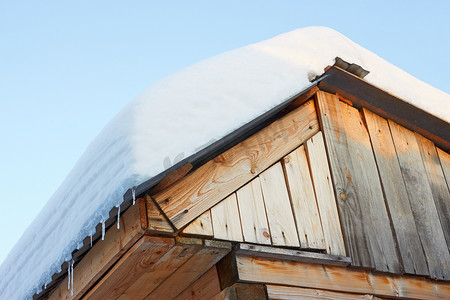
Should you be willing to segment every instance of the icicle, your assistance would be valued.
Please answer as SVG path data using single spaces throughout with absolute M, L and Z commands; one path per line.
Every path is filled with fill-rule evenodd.
M 120 229 L 120 204 L 118 207 L 117 223 L 117 229 Z
M 47 288 L 47 283 L 45 283 L 44 286 L 44 290 L 48 289 Z
M 74 260 L 72 260 L 71 263 L 71 296 L 73 296 L 73 275 L 74 271 L 73 273 Z
M 92 249 L 92 242 L 93 238 L 91 234 L 90 239 L 90 246 Z
M 105 221 L 103 221 L 102 224 L 102 240 L 104 240 L 105 232 Z
M 68 291 L 70 288 L 71 284 L 70 279 L 71 281 L 71 275 L 70 260 L 68 263 L 68 277 L 67 275 L 68 279 Z
M 136 199 L 135 191 L 135 187 L 132 188 L 132 193 L 133 205 L 135 205 Z

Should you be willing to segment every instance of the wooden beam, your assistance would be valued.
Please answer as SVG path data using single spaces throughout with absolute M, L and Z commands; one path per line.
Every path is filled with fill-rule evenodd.
M 402 177 L 401 168 L 398 161 L 394 144 L 387 120 L 365 109 L 362 109 L 370 137 L 380 176 L 384 192 L 388 210 L 389 210 L 405 272 L 410 274 L 429 275 L 427 264 L 411 208 L 406 187 Z
M 352 265 L 373 268 L 382 271 L 398 273 L 402 271 L 402 267 L 398 258 L 395 246 L 395 242 L 392 232 L 379 176 L 368 133 L 363 124 L 358 110 L 340 101 L 337 96 L 323 92 L 317 92 L 317 104 L 333 178 L 335 194 L 342 224 L 347 253 L 352 259 Z
M 326 254 L 319 253 L 281 248 L 270 247 L 266 246 L 255 245 L 243 243 L 236 244 L 235 253 L 241 255 L 254 256 L 272 259 L 276 259 L 288 261 L 294 261 L 315 264 L 333 265 L 340 266 L 347 266 L 351 263 L 351 259 L 349 257 Z
M 118 299 L 123 300 L 129 300 L 142 299 L 155 290 L 158 286 L 202 248 L 203 245 L 201 241 L 194 239 L 181 239 L 177 238 L 176 244 L 168 251 L 155 263 L 153 268 L 144 273 L 141 277 L 135 280 Z
M 127 210 L 120 219 L 120 229 L 112 228 L 106 232 L 104 241 L 97 242 L 81 261 L 75 266 L 73 276 L 73 298 L 70 294 L 72 293 L 67 288 L 67 277 L 63 280 L 55 290 L 49 296 L 48 300 L 59 299 L 76 299 L 81 298 L 84 293 L 123 255 L 145 232 L 147 228 L 143 228 L 141 222 L 139 205 L 134 205 Z
M 370 294 L 382 297 L 389 297 L 415 299 L 442 299 L 450 296 L 450 286 L 449 282 L 434 281 L 416 276 L 406 276 L 390 275 L 379 273 L 372 273 L 366 270 L 359 270 L 336 266 L 328 266 L 302 263 L 298 262 L 287 261 L 237 255 L 236 257 L 239 280 L 241 282 L 246 282 L 285 285 L 308 288 L 323 289 L 332 291 L 362 294 Z
M 172 299 L 182 292 L 213 266 L 214 265 L 231 250 L 231 244 L 227 242 L 216 242 L 211 244 L 206 243 L 200 250 L 187 261 L 163 282 L 152 292 L 143 299 Z
M 188 163 L 173 171 L 168 174 L 152 189 L 152 193 L 154 194 L 160 192 L 176 182 L 188 174 L 191 169 L 193 168 L 192 164 Z
M 364 294 L 353 294 L 349 293 L 335 292 L 324 290 L 313 289 L 305 288 L 292 287 L 276 285 L 267 285 L 267 291 L 268 295 L 271 300 L 287 300 L 310 299 L 318 299 L 341 300 L 361 300 L 378 299 L 382 299 L 372 295 Z
M 163 238 L 143 236 L 114 266 L 82 299 L 116 299 L 124 293 L 141 275 L 154 268 L 156 262 L 174 245 L 174 238 Z
M 318 84 L 319 88 L 323 91 L 334 93 L 339 93 L 352 102 L 356 108 L 364 107 L 385 118 L 390 119 L 413 131 L 417 132 L 431 140 L 437 145 L 446 151 L 450 151 L 450 123 L 432 115 L 379 88 L 356 76 L 337 67 L 331 67 L 324 75 Z
M 213 267 L 187 288 L 174 299 L 177 300 L 209 300 L 217 294 L 221 292 L 220 284 L 219 279 L 217 272 L 216 266 Z
M 170 223 L 167 219 L 161 212 L 158 207 L 154 202 L 149 195 L 145 195 L 145 199 L 147 211 L 147 215 L 148 233 L 151 234 L 164 234 L 173 235 L 174 231 Z
M 298 108 L 222 154 L 204 164 L 196 170 L 162 192 L 153 197 L 176 228 L 181 229 L 190 222 L 246 183 L 301 144 L 318 131 L 318 123 L 313 102 L 310 101 Z

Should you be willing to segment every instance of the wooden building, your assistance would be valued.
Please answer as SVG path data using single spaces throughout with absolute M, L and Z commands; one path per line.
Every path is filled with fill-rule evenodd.
M 99 227 L 93 245 L 86 239 L 83 248 L 75 252 L 72 273 L 67 277 L 68 264 L 39 295 L 34 296 L 39 299 L 198 299 L 365 299 L 382 298 L 435 299 L 450 298 L 450 193 L 450 124 L 368 83 L 353 69 L 341 64 L 331 67 L 307 89 L 195 155 L 186 162 L 127 192 L 121 208 L 120 229 L 116 229 L 117 211 L 112 211 L 103 242 Z M 134 206 L 132 194 L 137 195 Z

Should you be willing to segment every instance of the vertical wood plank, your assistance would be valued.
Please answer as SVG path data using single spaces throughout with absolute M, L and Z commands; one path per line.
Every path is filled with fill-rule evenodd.
M 344 233 L 347 249 L 355 266 L 374 267 L 378 270 L 388 272 L 401 272 L 402 268 L 397 257 L 394 240 L 390 226 L 390 222 L 385 205 L 379 177 L 368 134 L 357 110 L 344 103 L 340 104 L 337 96 L 319 91 L 317 95 L 317 101 L 333 177 L 336 196 Z
M 450 194 L 441 165 L 436 148 L 433 142 L 416 133 L 416 136 L 422 159 L 433 196 L 435 205 L 438 213 L 445 238 L 447 243 L 447 247 L 450 248 Z
M 271 244 L 270 235 L 267 220 L 265 207 L 261 189 L 260 179 L 257 177 L 246 185 L 237 191 L 237 198 L 239 209 L 244 241 L 262 244 Z
M 233 241 L 243 241 L 237 201 L 235 192 L 218 204 L 211 209 L 213 228 L 215 238 Z
M 322 133 L 321 131 L 306 142 L 307 151 L 316 195 L 319 208 L 321 221 L 325 239 L 327 252 L 334 255 L 340 255 L 345 256 L 346 254 L 341 227 L 335 199 L 330 171 Z
M 300 246 L 297 232 L 285 181 L 283 170 L 280 161 L 268 169 L 260 174 L 261 184 L 265 204 L 270 228 L 273 245 L 284 246 Z
M 213 230 L 210 210 L 208 210 L 193 221 L 182 231 L 183 234 L 190 235 L 212 236 L 214 235 Z
M 389 124 L 402 173 L 407 189 L 412 210 L 416 224 L 428 264 L 429 271 L 431 278 L 448 279 L 450 275 L 449 272 L 450 260 L 449 253 L 436 208 L 434 203 L 433 196 L 422 160 L 418 143 L 413 132 L 389 120 Z
M 384 191 L 386 198 L 386 202 L 390 213 L 403 263 L 404 269 L 406 273 L 422 275 L 428 275 L 428 269 L 425 257 L 417 230 L 409 201 L 406 187 L 404 182 L 387 120 L 363 108 L 364 117 L 366 121 Z
M 450 154 L 449 154 L 438 148 L 436 148 L 440 161 L 442 169 L 446 179 L 447 185 L 447 186 L 450 190 Z
M 303 145 L 282 159 L 284 169 L 286 174 L 286 179 L 291 198 L 292 205 L 296 222 L 301 247 L 306 248 L 325 249 L 325 242 L 315 195 L 308 164 L 306 153 Z M 334 196 L 332 200 L 334 201 Z

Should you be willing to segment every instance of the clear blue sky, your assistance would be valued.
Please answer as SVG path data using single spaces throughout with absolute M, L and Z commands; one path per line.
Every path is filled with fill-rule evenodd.
M 422 80 L 450 94 L 450 34 L 449 1 L 202 1 L 19 1 L 5 0 L 0 2 L 0 208 L 0 263 L 41 208 L 57 188 L 90 142 L 110 119 L 129 101 L 155 81 L 179 69 L 216 54 L 268 38 L 300 27 L 322 25 L 336 29 L 354 41 Z

